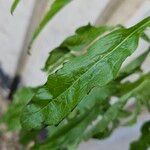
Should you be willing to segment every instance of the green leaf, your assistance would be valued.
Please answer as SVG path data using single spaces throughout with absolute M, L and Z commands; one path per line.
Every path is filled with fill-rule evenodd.
M 89 24 L 87 25 L 79 28 L 75 31 L 75 35 L 73 35 L 67 38 L 61 45 L 61 47 L 66 47 L 71 51 L 78 52 L 79 50 L 79 54 L 81 50 L 83 50 L 89 46 L 95 39 L 99 37 L 104 33 L 107 31 L 110 31 L 114 29 L 118 28 L 118 25 L 116 28 L 114 27 L 105 26 L 95 27 Z
M 147 57 L 150 51 L 150 47 L 149 49 L 139 56 L 133 60 L 123 68 L 122 68 L 120 72 L 119 79 L 120 79 L 124 78 L 133 73 L 139 71 L 141 71 L 141 66 Z
M 93 138 L 100 139 L 98 140 L 104 139 L 109 137 L 118 126 L 119 125 L 119 121 L 117 120 L 116 120 L 112 123 L 111 127 L 107 127 L 101 132 L 98 130 L 96 134 L 93 135 Z
M 11 7 L 11 14 L 13 14 L 20 1 L 21 0 L 14 0 L 14 1 Z
M 62 126 L 58 126 L 56 132 L 52 133 L 48 139 L 42 143 L 38 143 L 36 144 L 34 149 L 38 150 L 49 149 L 76 149 L 77 145 L 81 142 L 83 133 L 84 133 L 87 128 L 91 123 L 97 116 L 98 115 L 97 112 L 100 112 L 100 109 L 98 105 L 96 106 L 95 106 L 90 110 L 86 111 L 85 113 L 81 115 L 76 118 L 73 119 L 66 124 Z
M 75 57 L 74 55 L 69 52 L 71 51 L 66 48 L 61 47 L 57 47 L 59 48 L 55 48 L 51 53 L 50 51 L 50 54 L 45 64 L 45 67 L 42 69 L 45 71 L 49 74 L 51 74 L 55 72 L 62 67 L 63 63 L 64 63 Z
M 141 129 L 141 134 L 140 138 L 136 141 L 132 142 L 130 146 L 130 150 L 148 150 L 149 147 L 150 149 L 150 121 L 148 121 L 145 123 L 144 124 Z
M 142 38 L 146 41 L 150 43 L 150 37 L 145 33 L 143 33 Z
M 89 94 L 80 102 L 76 109 L 82 111 L 83 109 L 83 111 L 88 108 L 90 108 L 98 101 L 107 99 L 107 98 L 113 94 L 117 93 L 121 93 L 119 92 L 122 91 L 122 87 L 120 90 L 120 86 L 122 86 L 124 87 L 124 84 L 122 85 L 119 82 L 123 79 L 139 70 L 141 70 L 141 66 L 149 53 L 150 49 L 149 47 L 149 49 L 133 60 L 123 68 L 121 70 L 118 75 L 116 79 L 105 86 L 101 87 L 97 87 L 93 88 Z M 125 88 L 128 90 L 129 88 L 130 87 Z M 133 88 L 132 86 L 131 88 Z M 138 106 L 138 104 L 136 105 Z M 138 107 L 136 108 L 138 109 Z
M 135 109 L 132 115 L 131 114 L 132 118 L 130 120 L 125 123 L 125 125 L 132 125 L 136 123 L 138 118 L 138 116 L 141 112 L 142 105 L 140 101 L 137 99 L 137 101 L 135 103 Z
M 25 130 L 21 130 L 20 133 L 19 138 L 19 142 L 23 145 L 25 146 L 26 145 L 33 141 L 33 142 L 37 140 L 37 136 L 39 135 L 40 131 L 38 130 L 33 130 L 29 132 L 28 132 Z
M 119 83 L 115 82 L 110 82 L 112 83 L 105 85 L 107 86 L 97 87 L 93 88 L 89 94 L 84 98 L 83 99 L 78 105 L 75 110 L 81 112 L 79 113 L 86 111 L 90 109 L 97 103 L 103 103 L 107 99 L 118 91 L 118 89 Z
M 31 88 L 23 88 L 19 90 L 18 90 L 14 96 L 13 98 L 13 102 L 9 105 L 8 109 L 3 115 L 0 119 L 1 122 L 6 123 L 6 124 L 8 128 L 8 130 L 16 130 L 21 129 L 20 120 L 20 115 L 23 108 L 32 98 L 34 94 L 34 90 Z
M 45 125 L 56 125 L 66 117 L 78 104 L 95 86 L 104 86 L 111 81 L 116 78 L 118 72 L 121 66 L 125 59 L 129 56 L 136 50 L 141 33 L 142 34 L 146 27 L 150 26 L 150 16 L 136 25 L 128 29 L 119 29 L 112 32 L 98 39 L 88 48 L 87 53 L 83 55 L 73 59 L 67 63 L 59 70 L 56 73 L 49 75 L 48 79 L 46 83 L 42 88 L 46 93 L 49 97 L 45 98 L 39 97 L 37 93 L 24 110 L 21 119 L 22 126 L 28 130 L 34 128 L 38 129 L 43 127 Z
M 113 27 L 109 27 L 105 26 L 97 27 L 91 26 L 89 23 L 88 25 L 81 27 L 80 28 L 76 30 L 75 35 L 73 35 L 69 37 L 61 43 L 61 45 L 57 48 L 56 48 L 50 52 L 49 56 L 46 62 L 43 70 L 49 72 L 47 73 L 52 73 L 56 71 L 63 63 L 68 61 L 75 57 L 78 53 L 78 55 L 83 53 L 83 49 L 84 51 L 97 37 L 101 36 L 104 32 L 109 31 L 113 29 Z
M 108 101 L 103 101 L 103 104 L 101 101 L 97 101 L 94 106 L 88 108 L 87 107 L 85 112 L 70 120 L 66 123 L 62 125 L 61 124 L 57 127 L 55 129 L 47 140 L 42 143 L 38 143 L 35 145 L 35 149 L 39 150 L 40 149 L 51 149 L 49 148 L 58 149 L 69 149 L 73 147 L 77 148 L 75 147 L 84 139 L 90 138 L 89 135 L 87 137 L 87 133 L 89 133 L 89 130 L 92 131 L 92 136 L 95 138 L 104 139 L 102 138 L 107 138 L 119 124 L 118 120 L 116 120 L 120 117 L 119 113 L 117 116 L 118 118 L 113 119 L 112 124 L 112 126 L 109 126 L 109 122 L 107 125 L 105 129 L 103 130 L 96 130 L 98 132 L 93 131 L 93 126 L 95 130 L 95 125 L 98 127 L 101 125 L 99 121 L 97 126 L 97 122 L 93 123 L 92 122 L 97 120 L 98 116 L 103 115 L 105 116 L 111 108 L 112 107 L 114 107 L 114 105 L 108 105 L 106 102 Z M 144 75 L 142 78 L 137 81 L 136 86 L 138 82 L 138 86 L 130 91 L 130 96 L 132 95 L 136 96 L 139 91 L 145 91 L 146 88 L 146 94 L 142 95 L 143 97 L 148 96 L 150 96 L 149 91 L 149 87 L 147 90 L 147 86 L 148 88 L 150 84 L 150 78 L 149 73 L 148 75 Z M 120 112 L 121 108 L 117 109 L 119 110 L 114 110 Z M 99 94 L 101 100 L 101 95 L 99 92 Z M 105 95 L 104 97 L 102 96 L 105 100 Z M 130 84 L 134 84 L 136 83 L 132 83 Z
M 55 0 L 51 6 L 48 11 L 45 15 L 44 17 L 38 26 L 35 30 L 32 37 L 31 41 L 29 45 L 29 50 L 30 48 L 32 45 L 32 44 L 34 41 L 38 36 L 43 29 L 46 25 L 59 11 L 70 2 L 73 0 Z
M 111 106 L 102 117 L 102 119 L 98 122 L 97 123 L 93 128 L 88 131 L 87 132 L 84 136 L 85 136 L 85 139 L 87 139 L 91 137 L 97 133 L 97 131 L 102 132 L 107 128 L 110 123 L 118 118 L 120 112 L 123 108 L 129 99 L 134 97 L 135 98 L 138 100 L 140 94 L 140 97 L 143 97 L 147 102 L 149 99 L 150 95 L 149 90 L 150 92 L 150 74 L 147 74 L 142 78 L 137 81 L 138 82 L 132 83 L 136 85 L 133 89 L 128 92 L 120 98 L 119 99 L 116 103 Z

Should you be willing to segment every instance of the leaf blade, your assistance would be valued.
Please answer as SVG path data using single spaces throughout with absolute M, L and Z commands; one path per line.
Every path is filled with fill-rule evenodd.
M 59 123 L 64 117 L 70 113 L 73 109 L 93 87 L 97 85 L 99 86 L 103 86 L 105 85 L 116 77 L 121 65 L 125 59 L 134 52 L 137 47 L 139 38 L 144 29 L 150 25 L 150 18 L 146 18 L 146 19 L 142 21 L 136 25 L 128 29 L 120 29 L 113 32 L 99 39 L 88 49 L 88 53 L 83 56 L 74 59 L 70 62 L 65 64 L 63 68 L 58 71 L 54 74 L 50 75 L 47 82 L 44 86 L 44 88 L 47 92 L 51 94 L 52 99 L 39 99 L 35 96 L 30 103 L 24 110 L 21 120 L 23 127 L 29 130 L 33 128 L 41 128 L 45 124 L 51 125 Z

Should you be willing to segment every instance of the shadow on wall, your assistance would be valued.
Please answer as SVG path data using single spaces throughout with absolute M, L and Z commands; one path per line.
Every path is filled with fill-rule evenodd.
M 8 89 L 10 86 L 11 81 L 11 77 L 6 73 L 5 72 L 2 68 L 1 61 L 0 64 L 0 87 L 4 89 Z

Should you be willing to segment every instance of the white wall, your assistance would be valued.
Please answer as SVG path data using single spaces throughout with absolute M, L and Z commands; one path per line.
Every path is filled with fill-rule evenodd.
M 31 16 L 31 12 L 34 0 L 28 1 L 22 1 L 20 5 L 17 9 L 13 17 L 10 13 L 10 7 L 12 3 L 13 0 L 0 0 L 0 63 L 3 68 L 8 74 L 13 75 L 14 73 L 18 58 L 22 45 L 24 37 L 28 23 L 29 17 Z

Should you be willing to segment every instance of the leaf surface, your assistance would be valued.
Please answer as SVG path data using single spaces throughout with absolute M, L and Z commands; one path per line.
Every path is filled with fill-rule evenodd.
M 148 74 L 143 77 L 143 78 L 138 80 L 137 82 L 133 83 L 134 84 L 134 88 L 125 94 L 121 97 L 119 98 L 118 102 L 117 102 L 111 106 L 110 107 L 102 117 L 102 118 L 91 130 L 87 131 L 88 132 L 84 135 L 85 137 L 85 139 L 92 137 L 97 131 L 102 132 L 107 128 L 110 123 L 119 117 L 120 110 L 123 109 L 123 108 L 129 99 L 135 97 L 137 101 L 140 100 L 139 97 L 140 95 L 140 99 L 142 97 L 145 101 L 149 101 L 150 95 L 149 90 L 150 92 L 150 74 Z
M 21 118 L 21 122 L 23 127 L 29 130 L 33 128 L 39 129 L 45 125 L 56 125 L 66 117 L 78 104 L 95 86 L 103 86 L 115 79 L 120 68 L 125 59 L 133 53 L 137 49 L 139 39 L 145 28 L 150 25 L 150 19 L 149 17 L 132 27 L 128 29 L 119 29 L 112 32 L 98 39 L 88 48 L 87 53 L 83 55 L 73 59 L 67 63 L 59 70 L 56 73 L 49 75 L 48 79 L 45 85 L 39 90 L 44 92 L 47 96 L 43 98 L 36 94 L 24 110 Z
M 138 150 L 136 149 L 141 150 L 148 150 L 149 147 L 150 149 L 150 121 L 148 121 L 145 123 L 144 124 L 141 129 L 141 135 L 137 141 L 132 142 L 130 146 L 130 150 Z
M 76 148 L 79 143 L 81 139 L 83 134 L 89 125 L 97 116 L 97 112 L 100 112 L 100 108 L 98 106 L 94 106 L 94 107 L 87 111 L 83 114 L 73 119 L 66 124 L 62 126 L 58 126 L 56 132 L 53 133 L 47 140 L 40 144 L 40 143 L 35 145 L 34 149 L 38 150 L 47 149 L 76 149 Z
M 150 48 L 147 50 L 142 54 L 133 60 L 123 68 L 121 70 L 119 74 L 119 79 L 124 78 L 131 74 L 131 73 L 135 73 L 136 72 L 141 71 L 141 66 L 147 57 L 150 51 Z
M 0 121 L 7 124 L 8 130 L 16 130 L 21 129 L 20 118 L 19 120 L 21 112 L 23 108 L 32 98 L 34 94 L 34 90 L 31 88 L 23 88 L 19 90 L 18 90 L 13 97 L 13 101 L 8 108 L 8 109 L 3 115 L 0 119 Z

